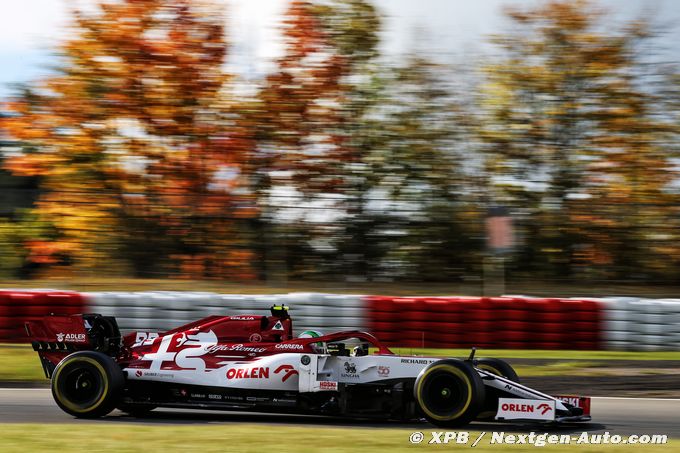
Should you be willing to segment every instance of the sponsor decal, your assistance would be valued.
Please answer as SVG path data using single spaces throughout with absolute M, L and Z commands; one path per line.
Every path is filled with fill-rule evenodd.
M 346 362 L 344 364 L 345 372 L 351 374 L 356 374 L 356 366 L 354 363 Z
M 257 353 L 266 351 L 266 348 L 262 347 L 255 347 L 245 346 L 242 344 L 235 344 L 231 345 L 214 345 L 208 348 L 206 352 L 210 353 L 222 351 L 231 351 L 248 352 L 252 352 Z
M 86 342 L 86 334 L 66 334 L 66 341 L 82 342 Z
M 433 362 L 435 360 L 425 359 L 418 359 L 406 358 L 402 358 L 400 363 L 407 364 L 413 364 L 426 365 Z
M 349 362 L 345 362 L 344 364 L 344 368 L 345 372 L 341 373 L 341 377 L 351 379 L 355 379 L 359 378 L 359 374 L 357 374 L 356 367 L 357 366 L 353 363 Z
M 247 321 L 251 321 L 255 320 L 255 317 L 251 316 L 232 316 L 231 315 L 230 320 Z
M 147 353 L 140 359 L 151 362 L 149 369 L 153 371 L 159 371 L 162 367 L 164 362 L 174 362 L 179 368 L 190 369 L 200 371 L 205 371 L 206 366 L 205 361 L 200 357 L 206 354 L 211 347 L 215 346 L 217 342 L 217 338 L 212 330 L 208 332 L 199 332 L 195 334 L 187 334 L 185 333 L 163 336 L 158 344 L 157 352 Z M 176 343 L 176 347 L 181 349 L 177 352 L 173 352 L 169 350 L 173 339 Z
M 192 393 L 191 392 L 190 397 L 194 398 L 198 398 L 202 399 L 206 398 L 206 396 L 205 394 L 197 393 Z
M 319 388 L 320 390 L 333 391 L 337 391 L 338 387 L 338 382 L 334 381 L 319 381 Z
M 282 375 L 282 382 L 286 382 L 290 377 L 300 374 L 298 372 L 292 365 L 285 364 L 280 366 L 274 371 L 274 374 L 284 373 Z
M 576 397 L 557 397 L 563 402 L 569 404 L 576 407 L 581 407 L 579 406 L 580 400 L 579 402 L 580 398 Z
M 377 369 L 378 376 L 385 377 L 389 376 L 390 372 L 390 367 L 386 366 L 378 366 Z
M 242 343 L 236 344 L 217 344 L 218 340 L 216 334 L 211 330 L 207 332 L 188 333 L 184 332 L 160 337 L 160 341 L 156 341 L 155 333 L 148 334 L 141 332 L 137 334 L 138 343 L 142 344 L 150 341 L 154 346 L 155 351 L 146 352 L 140 360 L 151 362 L 149 366 L 149 371 L 158 371 L 168 367 L 168 362 L 182 369 L 191 370 L 202 372 L 206 371 L 206 362 L 203 357 L 207 354 L 223 351 L 245 353 L 252 356 L 267 350 L 267 348 L 261 347 L 246 346 Z M 67 334 L 65 340 L 70 341 Z
M 261 342 L 262 340 L 262 336 L 258 333 L 254 333 L 249 337 L 249 341 L 253 343 Z
M 304 349 L 303 345 L 299 344 L 277 344 L 274 349 L 283 349 L 300 350 Z
M 553 410 L 553 408 L 549 405 L 546 403 L 542 403 L 537 406 L 537 410 L 540 410 L 542 415 L 544 415 L 549 412 Z
M 269 379 L 269 367 L 253 367 L 251 368 L 232 368 L 227 371 L 226 375 L 227 379 Z
M 530 399 L 536 398 L 536 395 L 526 391 L 522 389 L 511 385 L 506 383 L 505 388 L 508 392 L 515 394 L 517 396 L 521 396 Z
M 555 416 L 555 401 L 551 400 L 538 400 L 516 399 L 500 398 L 499 401 L 497 416 L 498 419 L 523 419 L 546 420 L 554 420 Z
M 134 374 L 138 377 L 141 377 L 142 375 L 145 377 L 149 377 L 168 378 L 174 378 L 174 374 L 173 373 L 153 372 L 141 372 L 141 370 L 139 370 Z
M 208 394 L 208 399 L 215 400 L 220 400 L 222 399 L 222 395 L 216 394 Z
M 191 369 L 199 371 L 205 371 L 206 364 L 202 356 L 206 354 L 208 349 L 217 343 L 217 335 L 211 330 L 208 332 L 198 332 L 194 334 L 186 334 L 182 333 L 179 338 L 176 339 L 177 343 L 177 347 L 184 346 L 176 355 L 175 360 L 176 365 L 185 369 Z
M 284 329 L 283 325 L 281 321 L 277 321 L 277 323 L 272 327 L 272 331 L 273 330 L 283 331 Z
M 82 343 L 87 341 L 86 334 L 78 333 L 80 334 L 66 333 L 67 334 L 61 333 L 56 333 L 57 342 L 73 342 Z
M 591 407 L 591 400 L 589 397 L 569 396 L 556 396 L 554 397 L 565 403 L 569 404 L 575 407 L 583 409 L 583 415 L 590 415 Z

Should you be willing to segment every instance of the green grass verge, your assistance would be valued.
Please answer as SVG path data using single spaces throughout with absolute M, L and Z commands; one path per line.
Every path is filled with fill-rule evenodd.
M 362 451 L 388 451 L 392 453 L 404 451 L 429 451 L 433 446 L 436 450 L 469 448 L 480 433 L 470 431 L 470 440 L 467 445 L 427 445 L 431 431 L 443 431 L 428 426 L 411 429 L 339 428 L 313 426 L 303 427 L 260 425 L 163 426 L 74 424 L 63 425 L 7 424 L 3 426 L 1 450 L 6 453 L 21 453 L 35 451 L 58 451 L 62 453 L 87 451 L 92 452 L 185 452 L 189 451 L 212 452 L 250 452 L 275 451 L 281 453 L 307 450 L 327 452 Z M 637 447 L 647 452 L 673 451 L 675 440 L 671 438 L 666 445 L 597 445 L 549 445 L 550 452 L 571 452 L 576 448 L 582 453 L 631 451 Z M 480 452 L 498 452 L 508 450 L 519 452 L 535 452 L 537 448 L 531 445 L 508 445 L 490 444 L 491 433 L 487 433 L 474 450 Z M 415 430 L 422 430 L 426 438 L 422 444 L 412 445 L 409 441 L 409 435 Z
M 479 350 L 477 357 L 493 357 L 509 359 L 519 358 L 555 360 L 557 362 L 538 366 L 524 365 L 514 366 L 521 376 L 582 375 L 594 375 L 600 373 L 588 370 L 598 365 L 594 361 L 607 360 L 680 360 L 680 352 L 631 352 L 609 351 L 557 351 L 535 350 Z M 0 345 L 0 361 L 3 365 L 0 369 L 0 381 L 45 381 L 44 375 L 36 352 L 28 345 Z M 469 349 L 429 349 L 393 348 L 394 352 L 406 355 L 417 355 L 465 358 L 469 355 Z M 571 360 L 568 362 L 558 362 L 561 360 Z
M 0 363 L 3 363 L 0 367 L 0 381 L 34 381 L 45 380 L 44 373 L 37 353 L 33 351 L 30 345 L 0 345 Z

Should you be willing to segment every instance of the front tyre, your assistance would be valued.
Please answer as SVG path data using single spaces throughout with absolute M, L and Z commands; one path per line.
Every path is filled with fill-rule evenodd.
M 475 367 L 499 376 L 503 377 L 520 384 L 520 380 L 516 372 L 510 364 L 500 359 L 492 358 L 482 358 L 475 361 Z M 483 409 L 477 416 L 477 420 L 482 421 L 494 421 L 498 408 L 498 403 L 501 393 L 498 389 L 492 388 L 486 388 L 486 394 Z
M 469 363 L 454 359 L 447 359 L 435 362 L 429 365 L 421 371 L 416 380 L 414 387 L 414 396 L 426 419 L 436 426 L 448 428 L 453 427 L 464 426 L 474 419 L 483 407 L 485 396 L 485 390 L 484 385 L 479 375 Z
M 516 372 L 510 364 L 500 359 L 492 358 L 482 358 L 475 361 L 475 366 L 480 369 L 484 370 L 496 375 L 504 377 L 516 383 L 520 383 L 520 380 Z
M 81 418 L 93 418 L 105 416 L 114 409 L 124 386 L 125 379 L 122 370 L 112 358 L 102 353 L 93 351 L 80 351 L 65 357 L 56 367 L 51 380 L 51 388 L 54 399 L 58 406 L 68 414 Z

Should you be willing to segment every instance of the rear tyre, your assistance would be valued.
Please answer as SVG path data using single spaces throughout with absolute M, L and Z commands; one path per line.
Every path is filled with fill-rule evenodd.
M 516 383 L 520 383 L 520 379 L 514 369 L 506 362 L 500 359 L 492 358 L 483 358 L 476 360 L 475 366 L 480 369 L 487 371 L 495 375 L 504 377 Z M 484 421 L 493 421 L 497 412 L 498 406 L 498 400 L 500 396 L 500 392 L 494 388 L 486 388 L 486 392 L 483 411 L 477 416 L 477 420 Z
M 122 371 L 118 365 L 110 356 L 94 351 L 80 351 L 65 357 L 57 366 L 52 376 L 51 387 L 54 399 L 58 406 L 68 414 L 81 418 L 95 418 L 105 416 L 114 409 L 124 386 L 125 379 Z
M 464 426 L 475 418 L 483 406 L 485 391 L 484 385 L 479 375 L 469 363 L 454 359 L 447 359 L 432 363 L 422 370 L 416 380 L 414 387 L 414 396 L 426 419 L 436 426 L 445 427 L 453 427 Z

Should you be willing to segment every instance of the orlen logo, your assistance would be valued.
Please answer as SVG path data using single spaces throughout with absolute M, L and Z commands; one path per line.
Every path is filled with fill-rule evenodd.
M 274 371 L 275 374 L 279 374 L 281 372 L 285 373 L 284 374 L 282 378 L 282 382 L 284 382 L 290 378 L 292 376 L 297 375 L 299 374 L 297 370 L 296 371 L 292 365 L 290 365 L 285 364 L 280 366 Z
M 545 403 L 543 403 L 537 406 L 538 411 L 539 410 L 541 410 L 541 414 L 544 415 L 551 410 L 551 406 Z
M 226 375 L 227 379 L 265 379 L 269 378 L 269 367 L 254 367 L 252 368 L 232 368 L 228 370 Z
M 543 403 L 535 407 L 533 404 L 524 404 L 502 403 L 502 411 L 518 412 L 525 413 L 533 413 L 536 411 L 541 411 L 541 415 L 545 415 L 551 408 L 549 404 Z
M 65 342 L 63 341 L 72 342 L 86 342 L 86 335 L 84 334 L 71 334 L 57 333 L 56 335 L 58 343 L 59 342 Z

